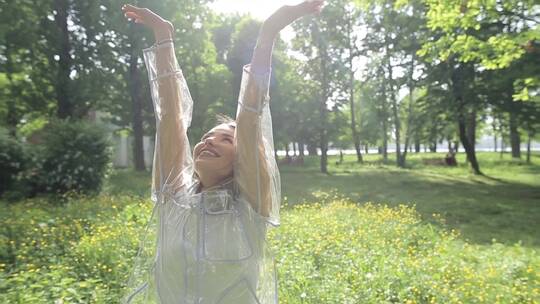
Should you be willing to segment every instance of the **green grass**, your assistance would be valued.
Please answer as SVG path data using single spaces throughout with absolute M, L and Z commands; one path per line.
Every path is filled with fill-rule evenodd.
M 402 205 L 392 208 L 367 203 L 359 207 L 345 199 L 330 196 L 321 203 L 298 205 L 284 212 L 283 225 L 280 229 L 271 231 L 277 254 L 281 303 L 491 303 L 538 303 L 540 296 L 538 273 L 540 258 L 534 250 L 518 246 L 505 246 L 499 243 L 488 246 L 472 245 L 461 240 L 459 234 L 423 222 L 413 208 Z
M 422 164 L 422 158 L 441 158 L 444 154 L 409 154 L 408 169 L 398 169 L 393 162 L 394 155 L 389 155 L 390 164 L 383 164 L 379 155 L 367 155 L 365 163 L 361 165 L 355 162 L 355 156 L 346 156 L 342 164 L 336 165 L 337 157 L 330 157 L 329 162 L 329 175 L 319 173 L 318 158 L 307 159 L 305 167 L 281 167 L 283 192 L 290 204 L 294 204 L 303 200 L 312 200 L 314 192 L 335 190 L 360 203 L 369 202 L 385 203 L 392 206 L 402 203 L 413 204 L 425 220 L 432 221 L 433 213 L 440 213 L 450 227 L 460 230 L 464 237 L 475 243 L 490 243 L 492 239 L 509 244 L 521 241 L 527 246 L 540 247 L 540 156 L 535 154 L 531 164 L 513 160 L 507 155 L 501 160 L 496 153 L 479 153 L 478 156 L 484 176 L 475 176 L 468 168 L 463 155 L 458 156 L 458 167 L 429 166 Z
M 347 157 L 344 163 L 336 165 L 335 158 L 331 158 L 330 175 L 319 174 L 317 158 L 308 158 L 304 167 L 282 167 L 283 191 L 287 198 L 282 213 L 282 227 L 270 231 L 269 241 L 275 253 L 279 282 L 280 303 L 518 303 L 540 303 L 540 256 L 538 252 L 539 155 L 535 155 L 533 166 L 506 158 L 500 161 L 497 155 L 486 153 L 478 155 L 487 176 L 471 176 L 465 166 L 450 168 L 423 165 L 420 156 L 412 155 L 409 169 L 398 169 L 391 164 L 382 164 L 377 155 L 369 155 L 363 165 L 356 164 L 353 157 Z M 102 194 L 95 197 L 68 197 L 63 205 L 48 198 L 36 198 L 11 204 L 0 202 L 0 303 L 117 303 L 127 280 L 140 237 L 151 210 L 149 198 L 150 176 L 149 172 L 135 173 L 130 170 L 117 170 L 110 177 Z M 442 155 L 421 155 L 425 157 L 438 157 Z M 513 244 L 523 239 L 523 245 Z M 459 228 L 462 234 L 450 228 Z
M 366 155 L 364 164 L 358 164 L 354 155 L 346 155 L 343 164 L 336 165 L 337 157 L 329 157 L 329 175 L 319 173 L 319 157 L 307 157 L 303 167 L 281 166 L 282 192 L 288 206 L 302 202 L 316 200 L 318 192 L 338 192 L 361 204 L 367 202 L 383 203 L 392 206 L 404 203 L 411 205 L 416 205 L 416 209 L 427 222 L 437 223 L 432 214 L 440 214 L 450 228 L 459 230 L 465 239 L 480 244 L 490 244 L 493 239 L 506 244 L 512 244 L 521 241 L 524 246 L 540 247 L 540 153 L 533 154 L 532 164 L 514 160 L 506 153 L 501 160 L 499 153 L 477 153 L 484 176 L 477 176 L 471 173 L 465 161 L 463 153 L 458 154 L 458 167 L 447 167 L 422 164 L 422 158 L 442 158 L 445 154 L 427 153 L 408 154 L 408 169 L 397 168 L 394 164 L 395 155 L 389 154 L 389 163 L 383 164 L 380 156 L 372 154 Z M 148 172 L 138 173 L 128 170 L 119 170 L 113 174 L 106 188 L 109 194 L 135 194 L 149 197 L 150 176 Z
M 307 204 L 300 204 L 282 211 L 282 227 L 270 231 L 268 239 L 275 253 L 279 282 L 280 304 L 399 303 L 486 303 L 538 303 L 540 299 L 540 257 L 535 250 L 518 245 L 508 246 L 499 243 L 486 246 L 470 244 L 461 240 L 459 234 L 424 222 L 414 209 L 403 205 L 391 208 L 374 204 L 357 205 L 346 199 L 330 194 L 319 194 L 320 198 Z M 151 210 L 150 201 L 128 196 L 101 195 L 93 198 L 79 198 L 59 207 L 49 201 L 31 200 L 12 205 L 2 205 L 2 221 L 6 224 L 0 232 L 0 303 L 118 303 L 124 289 L 138 245 L 138 241 Z
M 133 195 L 145 197 L 150 197 L 151 174 L 147 171 L 139 172 L 128 169 L 115 169 L 104 184 L 103 193 L 111 195 Z

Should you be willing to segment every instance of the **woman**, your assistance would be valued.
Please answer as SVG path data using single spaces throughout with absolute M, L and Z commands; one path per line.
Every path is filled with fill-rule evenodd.
M 279 226 L 280 178 L 273 154 L 272 130 L 268 99 L 271 57 L 274 41 L 280 30 L 302 16 L 320 11 L 324 1 L 307 1 L 295 6 L 283 6 L 263 23 L 251 63 L 245 67 L 240 93 L 236 120 L 221 123 L 208 132 L 194 148 L 192 157 L 186 132 L 191 120 L 192 99 L 174 54 L 172 24 L 149 10 L 128 5 L 122 7 L 125 16 L 152 29 L 156 40 L 155 45 L 143 51 L 149 76 L 157 126 L 153 170 L 152 199 L 155 203 L 153 218 L 157 218 L 157 241 L 153 251 L 148 252 L 143 249 L 131 280 L 125 303 L 190 303 L 207 304 L 277 303 L 277 281 L 273 261 L 265 241 L 267 224 Z

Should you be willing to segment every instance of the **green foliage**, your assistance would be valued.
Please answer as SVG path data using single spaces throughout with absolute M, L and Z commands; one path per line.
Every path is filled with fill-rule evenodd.
M 14 183 L 18 174 L 24 170 L 25 164 L 28 158 L 21 142 L 9 136 L 7 130 L 0 128 L 0 195 L 10 188 Z
M 39 157 L 39 179 L 44 191 L 59 194 L 69 192 L 74 192 L 88 194 L 98 192 L 101 188 L 103 179 L 106 175 L 110 166 L 111 152 L 109 139 L 104 129 L 94 123 L 67 120 L 65 121 L 54 121 L 47 126 L 43 133 L 43 147 L 38 147 L 42 153 Z
M 508 67 L 512 62 L 521 58 L 526 52 L 525 45 L 530 41 L 539 39 L 538 22 L 531 22 L 535 17 L 537 6 L 533 1 L 508 1 L 448 0 L 442 1 L 429 0 L 424 1 L 428 8 L 427 15 L 429 28 L 435 31 L 441 31 L 441 35 L 435 40 L 424 45 L 422 55 L 431 52 L 435 55 L 440 52 L 439 58 L 443 59 L 454 53 L 464 62 L 473 61 L 480 62 L 486 69 L 498 69 Z

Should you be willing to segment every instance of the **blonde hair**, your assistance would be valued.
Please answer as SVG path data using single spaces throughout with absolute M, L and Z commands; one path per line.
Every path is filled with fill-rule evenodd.
M 227 115 L 223 114 L 219 113 L 221 114 L 216 114 L 215 118 L 218 125 L 225 124 L 226 124 L 234 128 L 236 128 L 236 122 L 234 119 Z

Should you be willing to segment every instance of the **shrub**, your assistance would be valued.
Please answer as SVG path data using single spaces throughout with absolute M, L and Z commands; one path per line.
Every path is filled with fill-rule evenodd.
M 88 194 L 99 192 L 101 188 L 103 179 L 110 169 L 111 147 L 106 131 L 101 127 L 93 123 L 65 120 L 67 121 L 56 121 L 48 125 L 43 134 L 42 160 L 38 161 L 41 182 L 45 192 L 59 194 L 69 192 Z
M 17 179 L 18 174 L 23 171 L 27 158 L 25 151 L 21 142 L 9 136 L 6 130 L 0 127 L 0 195 L 13 187 Z

